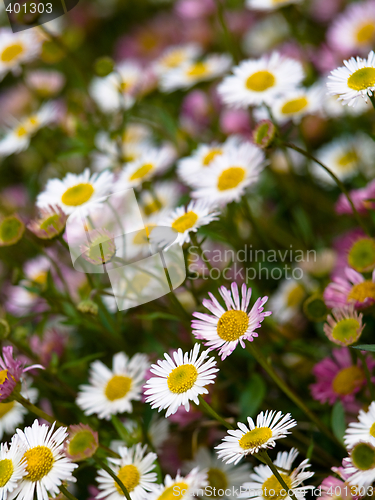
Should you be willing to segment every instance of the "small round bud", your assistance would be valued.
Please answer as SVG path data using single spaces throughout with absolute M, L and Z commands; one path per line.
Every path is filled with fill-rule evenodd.
M 96 316 L 98 313 L 98 305 L 90 299 L 88 299 L 81 301 L 77 306 L 78 311 L 79 311 L 84 314 L 90 314 Z
M 8 323 L 5 319 L 0 319 L 0 340 L 4 340 L 9 336 L 10 332 L 10 327 Z
M 19 241 L 22 237 L 26 228 L 24 224 L 17 214 L 15 214 L 4 218 L 0 222 L 0 246 L 9 246 L 13 245 Z
M 321 322 L 325 320 L 328 314 L 328 310 L 322 296 L 318 294 L 314 294 L 304 301 L 303 308 L 304 313 L 309 320 L 316 322 Z
M 97 450 L 99 445 L 98 438 L 98 433 L 94 431 L 87 425 L 81 424 L 77 425 L 71 425 L 68 430 L 69 436 L 64 444 L 65 454 L 72 460 L 76 462 L 84 460 L 94 455 Z
M 253 133 L 253 140 L 255 144 L 259 147 L 264 149 L 270 146 L 275 137 L 276 129 L 273 123 L 269 120 L 265 120 L 258 123 Z
M 114 62 L 112 58 L 106 56 L 97 59 L 94 64 L 94 70 L 96 74 L 100 77 L 105 77 L 112 73 L 114 69 Z

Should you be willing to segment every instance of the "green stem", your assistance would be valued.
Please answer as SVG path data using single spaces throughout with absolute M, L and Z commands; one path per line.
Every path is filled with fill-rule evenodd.
M 233 430 L 233 426 L 230 424 L 224 419 L 206 402 L 201 395 L 199 395 L 199 399 L 200 405 L 202 405 L 206 412 L 207 413 L 227 428 Z
M 246 343 L 248 349 L 257 362 L 261 365 L 271 378 L 285 394 L 293 402 L 302 410 L 311 421 L 315 423 L 322 433 L 323 433 L 330 439 L 337 444 L 344 446 L 335 437 L 320 419 L 313 413 L 293 390 L 289 388 L 287 384 L 279 377 L 272 367 L 263 356 L 261 352 L 252 343 Z
M 272 248 L 272 246 L 268 237 L 262 230 L 259 225 L 253 214 L 246 196 L 242 196 L 242 207 L 243 205 L 245 215 L 251 224 L 254 231 L 258 236 L 263 244 L 267 246 L 268 248 Z
M 368 367 L 367 364 L 365 356 L 358 350 L 356 350 L 357 355 L 361 360 L 363 368 L 369 388 L 371 397 L 371 400 L 374 401 L 375 399 L 375 393 L 374 386 L 371 380 L 371 375 Z
M 308 152 L 291 143 L 286 142 L 281 144 L 286 147 L 294 150 L 305 156 L 307 158 L 313 161 L 319 165 L 330 175 L 342 192 L 346 197 L 352 209 L 354 215 L 358 223 L 362 228 L 367 235 L 369 235 L 369 232 L 366 226 L 362 220 L 357 210 L 356 209 L 347 189 L 341 180 L 326 166 L 322 163 L 316 158 Z
M 369 96 L 369 97 L 374 109 L 375 109 L 375 96 L 373 95 Z
M 238 64 L 239 60 L 235 44 L 226 22 L 225 17 L 225 9 L 223 4 L 223 0 L 215 0 L 216 2 L 218 19 L 223 30 L 226 41 L 227 47 L 232 56 L 235 63 Z
M 28 400 L 21 395 L 19 394 L 20 395 L 15 395 L 15 399 L 30 412 L 33 413 L 40 418 L 41 418 L 45 420 L 51 424 L 55 423 L 57 428 L 58 427 L 62 427 L 65 425 L 60 422 L 37 407 Z
M 79 500 L 74 496 L 62 485 L 59 488 L 61 492 L 62 492 L 64 496 L 70 500 Z
M 258 459 L 258 456 L 264 460 L 261 461 L 264 461 L 268 466 L 269 467 L 276 478 L 285 491 L 285 497 L 290 496 L 293 500 L 297 500 L 293 491 L 288 486 L 285 482 L 282 477 L 279 473 L 277 468 L 273 463 L 266 450 L 262 450 L 256 456 Z
M 121 489 L 125 496 L 127 500 L 131 500 L 131 498 L 128 491 L 122 482 L 114 472 L 100 459 L 96 456 L 94 454 L 93 458 L 100 467 L 104 470 L 111 476 Z

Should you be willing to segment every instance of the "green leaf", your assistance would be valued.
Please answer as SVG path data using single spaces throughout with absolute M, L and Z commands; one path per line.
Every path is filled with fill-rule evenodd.
M 119 436 L 123 441 L 128 442 L 130 438 L 129 432 L 128 431 L 124 426 L 120 420 L 114 415 L 111 416 L 112 423 L 114 426 Z
M 89 355 L 85 357 L 70 361 L 61 365 L 60 370 L 64 370 L 79 366 L 92 360 L 105 356 L 106 353 L 101 352 L 103 353 L 97 353 Z
M 242 392 L 239 403 L 240 409 L 241 417 L 245 419 L 249 416 L 251 417 L 255 415 L 261 404 L 266 394 L 266 385 L 262 377 L 258 374 L 254 373 L 251 378 L 244 392 Z
M 343 406 L 341 401 L 337 401 L 333 407 L 331 417 L 331 425 L 334 435 L 343 443 L 343 437 L 346 429 L 345 414 Z
M 375 344 L 361 344 L 363 345 L 350 346 L 355 349 L 367 351 L 371 352 L 375 352 Z
M 180 321 L 180 319 L 176 316 L 168 313 L 160 312 L 153 312 L 153 313 L 141 315 L 137 315 L 137 319 L 153 320 L 158 319 L 168 319 L 176 321 Z

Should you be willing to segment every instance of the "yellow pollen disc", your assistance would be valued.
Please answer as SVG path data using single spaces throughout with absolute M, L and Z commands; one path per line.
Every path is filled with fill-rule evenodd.
M 349 88 L 357 91 L 364 90 L 371 88 L 375 86 L 375 68 L 371 67 L 366 67 L 358 70 L 353 73 L 348 79 L 347 84 Z
M 48 273 L 46 272 L 42 272 L 32 278 L 32 281 L 37 283 L 40 285 L 45 285 L 47 280 Z
M 181 499 L 185 496 L 185 491 L 187 492 L 189 488 L 188 484 L 183 482 L 178 482 L 176 483 L 175 483 L 171 486 L 165 489 L 163 493 L 159 496 L 157 500 L 170 500 Z
M 223 191 L 236 188 L 240 183 L 244 180 L 246 172 L 244 168 L 240 167 L 230 167 L 222 172 L 219 177 L 217 187 L 219 191 Z
M 145 205 L 143 208 L 145 215 L 149 216 L 154 213 L 157 212 L 162 208 L 163 208 L 163 204 L 158 200 L 155 200 Z
M 272 436 L 272 432 L 270 428 L 266 427 L 260 427 L 252 430 L 248 432 L 239 440 L 239 444 L 242 449 L 246 450 L 255 448 L 259 447 L 267 442 Z
M 154 167 L 153 164 L 149 163 L 143 165 L 139 168 L 131 175 L 130 180 L 136 180 L 144 178 Z
M 8 482 L 12 476 L 13 472 L 13 464 L 12 460 L 8 459 L 4 459 L 0 461 L 0 487 L 4 487 Z
M 375 437 L 375 424 L 374 422 L 371 426 L 370 431 L 369 429 L 369 434 L 373 437 Z
M 337 163 L 341 166 L 339 167 L 343 167 L 342 170 L 344 170 L 348 167 L 351 167 L 353 163 L 357 163 L 359 159 L 357 154 L 355 150 L 352 150 L 347 152 L 343 155 L 339 157 Z
M 114 401 L 124 397 L 129 391 L 131 387 L 132 383 L 132 378 L 122 375 L 114 375 L 108 382 L 105 389 L 105 395 L 109 401 Z
M 155 224 L 150 224 L 143 229 L 138 231 L 135 235 L 133 239 L 133 243 L 137 245 L 143 245 L 148 244 L 150 235 L 152 231 L 156 226 Z
M 218 156 L 222 155 L 222 153 L 223 153 L 221 149 L 213 149 L 207 153 L 203 159 L 203 162 L 202 162 L 204 166 L 209 166 L 214 159 Z
M 173 68 L 178 66 L 184 61 L 185 57 L 184 51 L 180 50 L 176 50 L 168 54 L 164 57 L 163 56 L 162 63 L 163 65 L 169 68 Z
M 198 376 L 198 372 L 194 365 L 190 364 L 185 364 L 174 368 L 169 375 L 167 381 L 170 391 L 176 394 L 181 394 L 191 389 L 194 385 L 196 381 Z
M 198 219 L 198 215 L 192 211 L 190 211 L 176 219 L 172 224 L 172 228 L 176 231 L 180 233 L 184 233 L 186 231 L 190 229 L 194 226 Z
M 5 63 L 9 63 L 20 56 L 23 52 L 24 48 L 20 43 L 16 43 L 5 48 L 1 55 L 1 61 Z
M 362 44 L 366 44 L 374 39 L 375 31 L 375 25 L 372 23 L 363 23 L 359 28 L 356 34 L 356 38 L 358 43 Z
M 28 121 L 29 125 L 34 128 L 38 126 L 39 126 L 40 123 L 37 117 L 35 115 L 34 117 L 30 117 Z
M 353 244 L 349 251 L 348 258 L 348 262 L 351 267 L 360 272 L 369 270 L 374 269 L 375 265 L 375 239 L 365 237 L 358 240 Z
M 5 369 L 5 370 L 0 371 L 0 385 L 3 384 L 8 377 L 7 378 L 8 372 L 9 371 Z
M 263 497 L 269 499 L 274 500 L 285 499 L 288 495 L 287 491 L 282 487 L 276 477 L 273 475 L 265 481 L 262 486 Z M 289 489 L 291 489 L 292 485 L 292 479 L 287 474 L 279 473 Z
M 16 127 L 15 133 L 18 138 L 21 138 L 28 134 L 28 132 L 25 126 L 24 125 L 20 125 L 17 129 Z
M 332 385 L 333 391 L 337 394 L 342 395 L 346 395 L 350 394 L 357 388 L 362 385 L 365 379 L 363 370 L 357 366 L 350 366 L 339 371 L 333 380 Z
M 140 474 L 137 467 L 131 464 L 121 467 L 117 475 L 117 477 L 121 480 L 128 492 L 132 492 L 140 482 Z M 119 494 L 123 496 L 123 492 L 117 483 L 115 483 L 116 488 Z
M 26 451 L 23 456 L 27 463 L 26 470 L 27 474 L 26 479 L 30 481 L 35 482 L 40 480 L 48 474 L 52 469 L 54 462 L 53 454 L 49 448 L 44 446 L 37 446 Z
M 248 315 L 244 311 L 238 310 L 231 310 L 225 312 L 220 318 L 217 325 L 217 332 L 220 338 L 226 341 L 234 341 L 239 339 L 243 335 L 244 335 L 248 327 L 249 321 Z
M 281 110 L 282 113 L 286 115 L 294 114 L 298 113 L 308 106 L 308 101 L 306 97 L 302 97 L 297 99 L 296 99 L 286 102 L 283 106 Z
M 119 89 L 120 87 L 120 92 L 127 92 L 130 88 L 130 82 L 126 81 L 122 80 L 124 81 L 121 81 L 120 85 Z
M 263 92 L 267 90 L 275 85 L 276 80 L 273 74 L 266 70 L 262 70 L 264 71 L 259 71 L 255 73 L 248 77 L 245 84 L 247 89 L 256 92 Z
M 338 322 L 334 327 L 332 331 L 332 337 L 337 340 L 343 342 L 350 342 L 353 338 L 352 342 L 357 337 L 357 333 L 360 328 L 360 322 L 354 318 L 345 318 Z
M 286 299 L 286 303 L 287 307 L 295 307 L 299 305 L 302 301 L 305 295 L 305 291 L 301 285 L 296 285 L 289 291 Z
M 193 64 L 187 72 L 187 75 L 192 77 L 196 77 L 198 78 L 204 76 L 208 73 L 208 65 L 203 62 L 198 62 L 194 64 Z
M 62 196 L 61 200 L 65 205 L 70 206 L 79 206 L 89 201 L 92 196 L 94 192 L 94 189 L 92 185 L 88 183 L 82 183 L 75 186 L 68 188 Z
M 216 488 L 216 492 L 217 491 L 221 489 L 225 490 L 228 486 L 228 482 L 226 474 L 221 469 L 215 468 L 210 468 L 207 473 L 207 476 L 209 484 L 212 488 Z
M 15 402 L 12 402 L 8 403 L 0 403 L 0 419 L 5 415 L 10 412 L 13 408 L 15 404 Z
M 371 281 L 367 280 L 363 282 L 355 285 L 354 285 L 351 290 L 348 296 L 348 301 L 354 301 L 363 302 L 367 299 L 370 298 L 375 300 L 375 284 Z

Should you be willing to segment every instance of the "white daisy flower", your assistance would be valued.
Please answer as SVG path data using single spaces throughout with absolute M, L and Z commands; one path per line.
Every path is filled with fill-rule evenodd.
M 232 463 L 237 464 L 245 455 L 257 453 L 262 449 L 274 447 L 277 439 L 283 438 L 290 434 L 289 430 L 298 424 L 292 419 L 290 414 L 283 415 L 282 412 L 270 411 L 262 412 L 257 416 L 256 425 L 251 417 L 247 417 L 248 427 L 242 423 L 237 424 L 240 429 L 227 431 L 229 435 L 225 436 L 221 444 L 216 447 L 218 451 L 218 457 L 227 463 Z
M 160 89 L 164 92 L 171 92 L 178 89 L 185 89 L 191 87 L 199 82 L 211 80 L 220 76 L 227 72 L 232 64 L 232 60 L 230 56 L 223 54 L 212 54 L 200 61 L 189 61 L 160 75 Z
M 304 78 L 304 73 L 301 63 L 293 59 L 282 56 L 278 52 L 274 52 L 269 56 L 265 56 L 259 59 L 252 59 L 241 62 L 239 65 L 233 68 L 233 75 L 227 76 L 218 87 L 218 92 L 224 103 L 237 108 L 245 108 L 253 105 L 257 106 L 263 103 L 272 104 L 273 99 L 279 95 L 292 90 L 298 86 Z
M 116 184 L 116 189 L 121 190 L 133 187 L 141 186 L 143 182 L 148 180 L 158 174 L 163 172 L 171 166 L 175 159 L 176 155 L 175 149 L 170 144 L 166 144 L 160 147 L 150 147 L 144 150 L 139 158 L 127 164 L 122 171 Z
M 51 205 L 60 207 L 67 215 L 72 215 L 75 211 L 77 216 L 88 213 L 88 204 L 91 207 L 96 207 L 100 205 L 103 198 L 110 193 L 113 187 L 113 174 L 107 171 L 91 174 L 89 169 L 85 169 L 82 174 L 78 174 L 68 173 L 63 180 L 57 179 L 51 179 L 48 181 L 44 191 L 38 195 L 36 204 L 40 208 L 45 208 Z
M 190 408 L 190 400 L 199 405 L 199 395 L 205 394 L 209 393 L 205 386 L 214 383 L 218 370 L 216 367 L 216 360 L 212 357 L 208 357 L 208 350 L 201 353 L 198 358 L 200 348 L 199 344 L 195 344 L 193 349 L 187 353 L 183 353 L 182 348 L 175 351 L 172 359 L 168 354 L 164 354 L 165 360 L 161 360 L 151 366 L 151 371 L 155 376 L 149 379 L 144 387 L 144 393 L 146 397 L 146 402 L 151 403 L 151 408 L 158 408 L 159 413 L 162 409 L 167 409 L 166 416 L 167 417 L 175 413 L 182 404 L 188 412 Z
M 291 120 L 297 125 L 305 115 L 316 113 L 320 111 L 324 97 L 322 86 L 318 85 L 307 89 L 301 89 L 293 90 L 275 99 L 271 106 L 272 114 L 275 119 L 278 123 L 283 124 L 290 120 Z
M 346 482 L 350 485 L 356 486 L 360 488 L 370 486 L 375 480 L 375 450 L 374 446 L 367 442 L 357 442 L 350 451 L 350 456 L 343 459 L 341 473 L 346 478 Z
M 343 106 L 342 102 L 339 101 L 337 95 L 329 95 L 327 94 L 323 100 L 323 113 L 325 117 L 330 118 L 336 118 L 350 116 L 356 117 L 368 112 L 373 109 L 372 103 L 363 99 L 358 100 L 355 106 Z
M 299 453 L 294 447 L 288 452 L 279 452 L 275 461 L 273 462 L 275 466 L 283 470 L 280 474 L 287 486 L 289 491 L 292 491 L 297 500 L 303 500 L 306 494 L 309 489 L 314 489 L 314 486 L 303 486 L 302 483 L 313 476 L 315 472 L 311 472 L 304 470 L 311 466 L 308 459 L 301 462 L 296 468 L 292 469 L 292 465 Z M 291 498 L 283 488 L 271 470 L 267 465 L 260 465 L 254 468 L 254 472 L 250 474 L 251 481 L 243 484 L 239 498 L 262 500 L 271 496 L 270 493 L 272 489 L 275 493 L 271 497 L 287 500 Z
M 284 279 L 270 299 L 269 306 L 276 320 L 282 324 L 287 323 L 294 318 L 297 313 L 299 312 L 303 302 L 307 295 L 305 284 L 300 281 L 302 280 L 290 279 Z
M 232 148 L 221 155 L 216 156 L 209 167 L 199 176 L 199 187 L 194 190 L 191 196 L 194 198 L 202 198 L 213 204 L 224 205 L 233 201 L 238 201 L 245 192 L 248 187 L 256 182 L 265 165 L 265 156 L 263 151 L 256 146 L 248 142 L 244 142 L 236 148 Z
M 240 488 L 249 477 L 250 469 L 251 471 L 250 464 L 244 464 L 237 466 L 230 464 L 226 464 L 220 460 L 205 447 L 200 447 L 195 455 L 193 460 L 185 463 L 183 467 L 189 470 L 195 467 L 203 471 L 207 471 L 207 476 L 208 484 L 205 488 L 206 495 L 201 498 L 206 499 L 211 498 L 225 500 L 229 497 L 221 495 L 221 492 L 226 490 L 233 491 Z
M 169 46 L 156 61 L 152 64 L 152 68 L 156 75 L 160 77 L 166 72 L 187 63 L 190 63 L 201 55 L 202 49 L 198 44 L 192 43 L 187 43 L 189 44 L 181 45 Z
M 51 70 L 34 70 L 28 72 L 26 76 L 26 81 L 28 86 L 37 92 L 38 95 L 43 98 L 48 98 L 60 92 L 64 86 L 66 82 L 66 78 L 62 72 Z
M 38 130 L 56 120 L 57 112 L 57 106 L 52 102 L 46 102 L 37 112 L 26 117 L 19 121 L 15 121 L 11 129 L 7 131 L 0 141 L 0 156 L 8 156 L 14 153 L 17 153 L 28 148 L 30 143 L 31 137 L 36 134 Z
M 375 401 L 373 401 L 368 408 L 367 412 L 360 410 L 358 416 L 358 421 L 354 422 L 350 422 L 348 427 L 345 432 L 344 441 L 346 447 L 350 449 L 358 443 L 361 442 L 367 442 L 375 446 Z
M 169 474 L 166 475 L 163 485 L 159 485 L 158 490 L 152 494 L 150 494 L 147 500 L 172 500 L 176 498 L 180 500 L 194 500 L 199 493 L 208 485 L 207 478 L 207 474 L 204 470 L 200 472 L 198 468 L 194 468 L 190 473 L 185 476 L 181 476 L 179 472 L 173 480 Z
M 296 4 L 301 3 L 302 0 L 246 0 L 246 5 L 248 9 L 263 11 L 274 10 L 278 8 L 283 7 L 290 4 Z
M 211 300 L 203 299 L 203 305 L 214 315 L 209 315 L 197 312 L 193 312 L 193 316 L 199 320 L 192 320 L 192 325 L 193 333 L 197 339 L 203 339 L 205 344 L 211 350 L 218 349 L 222 360 L 223 360 L 232 353 L 240 342 L 241 348 L 245 348 L 245 340 L 252 341 L 259 334 L 254 330 L 259 328 L 265 317 L 271 314 L 269 311 L 263 312 L 263 307 L 269 297 L 258 298 L 249 312 L 248 311 L 252 291 L 243 284 L 241 288 L 242 299 L 240 301 L 240 296 L 237 283 L 233 282 L 230 291 L 223 286 L 218 290 L 225 303 L 225 309 L 210 292 L 209 295 Z
M 283 15 L 279 13 L 271 14 L 259 20 L 249 28 L 244 37 L 242 44 L 243 49 L 246 55 L 256 57 L 260 57 L 261 55 L 271 51 L 277 46 L 287 39 L 290 34 L 290 30 L 288 24 Z
M 375 5 L 373 1 L 368 1 L 349 4 L 343 13 L 337 16 L 327 32 L 327 39 L 330 45 L 338 52 L 346 55 L 350 55 L 356 53 L 360 54 L 371 49 L 375 41 Z
M 151 472 L 155 467 L 156 453 L 146 453 L 147 445 L 143 446 L 139 443 L 131 448 L 121 447 L 117 450 L 121 458 L 107 458 L 112 470 L 121 481 L 129 493 L 132 500 L 143 500 L 147 498 L 150 492 L 155 491 L 157 487 L 156 483 L 157 475 L 155 472 Z M 96 497 L 98 500 L 104 498 L 108 500 L 123 500 L 124 494 L 116 481 L 104 470 L 99 470 L 97 478 L 100 492 Z
M 19 74 L 21 70 L 21 65 L 34 59 L 39 55 L 41 48 L 41 43 L 33 30 L 23 31 L 14 34 L 11 29 L 3 27 L 4 28 L 0 28 L 0 79 L 1 81 L 8 72 L 12 72 L 15 74 Z
M 152 190 L 143 190 L 140 194 L 140 202 L 141 210 L 145 217 L 145 218 L 155 216 L 163 211 L 175 207 L 181 195 L 181 187 L 179 183 L 175 181 L 169 180 L 167 181 L 161 181 L 153 183 Z
M 343 100 L 343 104 L 354 105 L 361 97 L 367 102 L 368 96 L 372 96 L 375 88 L 375 54 L 372 50 L 366 59 L 352 57 L 349 61 L 345 61 L 343 66 L 332 71 L 328 78 L 327 87 L 330 95 L 337 95 L 339 100 Z
M 44 424 L 40 425 L 37 419 L 35 420 L 33 426 L 24 428 L 24 432 L 17 428 L 17 433 L 26 450 L 23 455 L 26 465 L 26 469 L 27 475 L 18 483 L 16 491 L 18 500 L 33 500 L 35 492 L 39 499 L 47 499 L 49 495 L 55 497 L 59 492 L 59 486 L 66 481 L 73 482 L 77 481 L 72 475 L 73 470 L 79 466 L 71 462 L 63 453 L 64 442 L 68 435 L 65 427 L 61 427 L 55 430 L 55 423 L 50 427 Z
M 0 439 L 3 439 L 4 434 L 12 434 L 19 425 L 23 423 L 25 415 L 29 412 L 19 403 L 15 401 L 10 402 L 6 403 L 0 402 Z M 31 403 L 35 403 L 38 396 L 38 389 L 26 387 L 26 390 L 21 391 L 21 395 L 27 398 Z M 25 385 L 29 385 L 28 380 Z
M 119 413 L 132 412 L 132 405 L 131 401 L 139 401 L 141 398 L 141 390 L 144 380 L 145 374 L 149 367 L 147 356 L 143 354 L 136 354 L 130 360 L 125 353 L 121 352 L 113 356 L 113 369 L 111 370 L 100 361 L 98 360 L 91 364 L 90 369 L 89 385 L 80 386 L 80 390 L 76 400 L 77 404 L 84 412 L 87 415 L 97 414 L 100 419 L 110 419 L 111 415 Z
M 1 443 L 0 448 L 0 500 L 6 500 L 14 497 L 13 492 L 22 478 L 26 475 L 26 464 L 23 460 L 25 449 L 18 436 L 13 436 L 9 449 L 7 443 Z
M 211 205 L 204 200 L 199 200 L 197 201 L 191 201 L 187 207 L 181 206 L 166 214 L 158 219 L 158 225 L 162 227 L 171 227 L 177 235 L 176 239 L 173 242 L 173 244 L 177 243 L 183 246 L 183 244 L 191 241 L 189 233 L 192 232 L 197 232 L 200 227 L 209 224 L 213 221 L 218 220 L 218 216 L 221 212 L 214 211 Z

